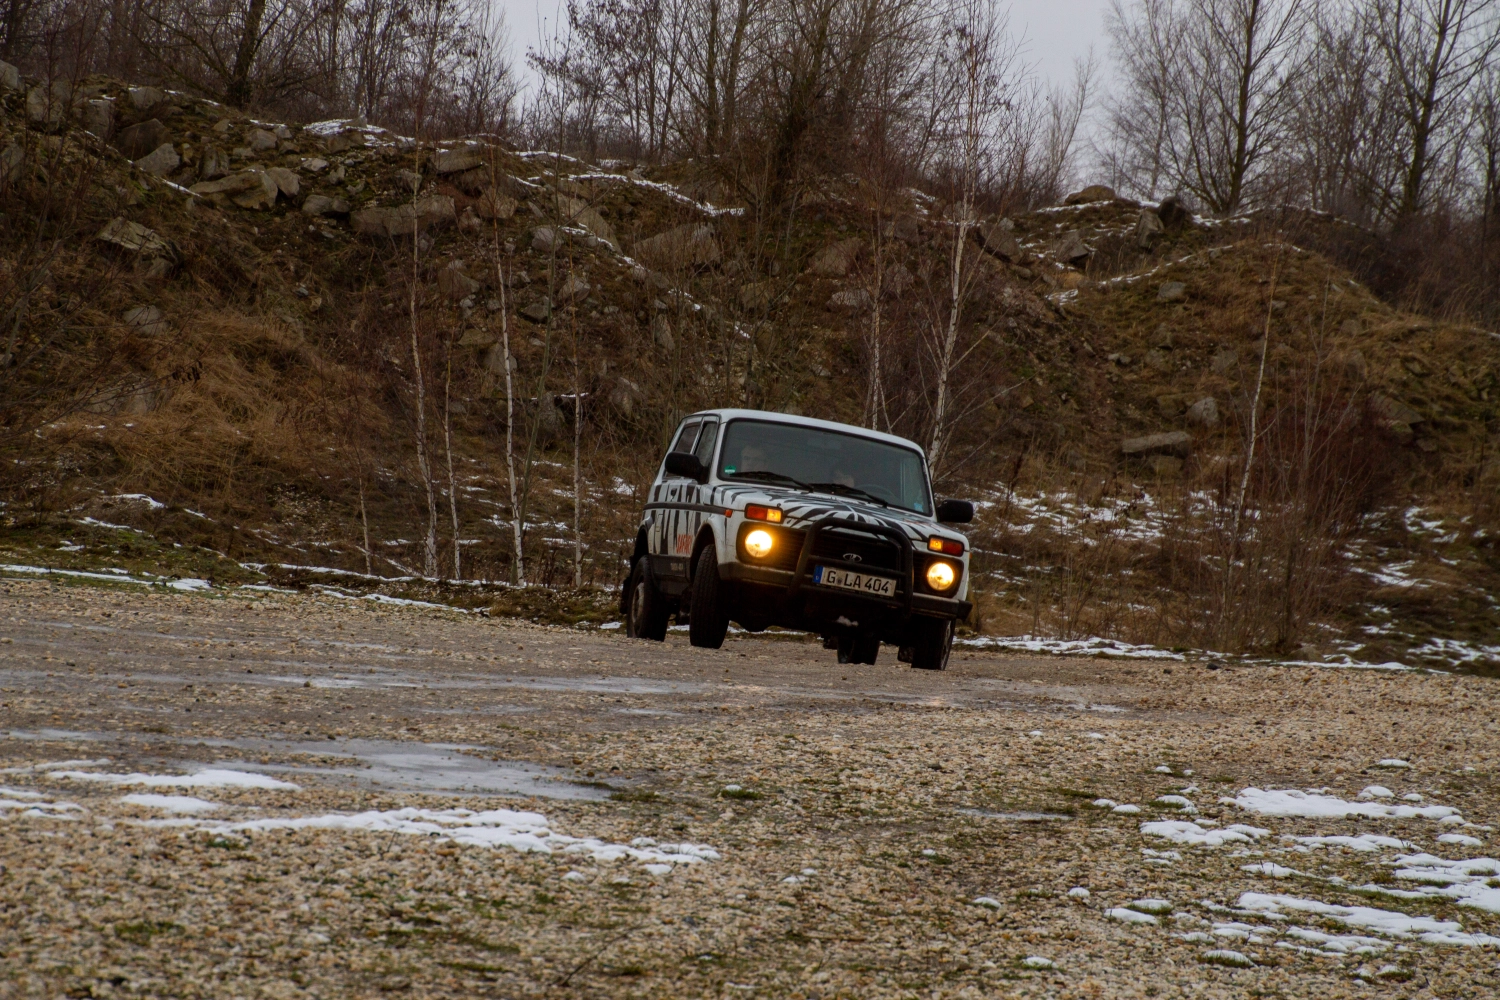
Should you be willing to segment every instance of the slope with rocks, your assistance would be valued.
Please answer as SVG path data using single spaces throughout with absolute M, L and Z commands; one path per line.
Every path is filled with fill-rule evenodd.
M 17 561 L 118 559 L 118 524 L 201 553 L 227 582 L 251 573 L 296 583 L 329 578 L 294 566 L 405 580 L 419 590 L 428 515 L 422 457 L 441 507 L 442 575 L 450 576 L 454 515 L 468 579 L 507 579 L 512 556 L 505 440 L 509 421 L 521 456 L 531 449 L 528 579 L 555 584 L 573 580 L 572 438 L 579 418 L 584 581 L 613 585 L 644 482 L 676 417 L 697 406 L 739 404 L 859 421 L 867 414 L 868 335 L 877 315 L 885 326 L 892 384 L 883 416 L 908 434 L 923 422 L 921 341 L 939 303 L 953 228 L 942 205 L 915 191 L 893 213 L 856 179 L 828 178 L 804 196 L 788 227 L 770 226 L 695 163 L 632 169 L 486 143 L 421 144 L 354 120 L 298 125 L 261 122 L 189 96 L 95 79 L 62 91 L 23 86 L 4 95 L 5 257 L 13 330 L 5 381 L 7 521 Z M 943 490 L 980 496 L 981 631 L 1087 634 L 1213 647 L 1191 624 L 1203 607 L 1162 596 L 1205 587 L 1163 554 L 1185 536 L 1194 497 L 1232 495 L 1251 419 L 1316 424 L 1335 397 L 1357 416 L 1338 440 L 1377 454 L 1381 489 L 1366 491 L 1358 531 L 1341 530 L 1347 598 L 1296 634 L 1241 644 L 1353 660 L 1447 649 L 1435 662 L 1485 662 L 1496 630 L 1496 493 L 1500 338 L 1395 311 L 1310 249 L 1326 219 L 1200 220 L 1173 204 L 1140 206 L 1089 188 L 1060 206 L 973 227 L 973 288 L 963 318 L 977 346 L 967 361 L 970 408 L 955 430 Z M 422 360 L 426 455 L 419 458 L 413 344 Z M 506 414 L 504 335 L 510 337 L 516 405 Z M 493 588 L 446 588 L 448 598 L 485 604 Z

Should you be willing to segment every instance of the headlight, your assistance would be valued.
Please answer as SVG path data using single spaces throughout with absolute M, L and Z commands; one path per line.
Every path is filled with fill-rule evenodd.
M 940 592 L 948 590 L 953 584 L 956 578 L 954 567 L 950 563 L 943 561 L 933 561 L 929 566 L 926 572 L 926 581 L 933 590 Z
M 770 532 L 759 528 L 748 533 L 744 539 L 745 550 L 753 558 L 763 558 L 770 554 L 774 546 L 774 539 Z

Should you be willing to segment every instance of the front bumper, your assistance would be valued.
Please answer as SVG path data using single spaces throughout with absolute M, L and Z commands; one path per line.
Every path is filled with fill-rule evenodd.
M 886 607 L 894 611 L 948 618 L 962 621 L 967 619 L 973 608 L 972 602 L 955 598 L 947 598 L 918 592 L 912 595 L 909 606 L 904 594 L 894 601 L 839 589 L 821 587 L 807 583 L 795 591 L 801 598 L 845 602 L 855 602 L 868 606 Z M 791 596 L 796 572 L 734 563 L 720 564 L 719 571 L 721 579 L 760 586 Z
M 910 538 L 896 528 L 851 520 L 835 516 L 823 518 L 801 531 L 786 531 L 783 536 L 789 540 L 799 535 L 794 565 L 789 551 L 779 558 L 766 560 L 780 565 L 758 565 L 746 555 L 742 537 L 736 543 L 736 561 L 719 566 L 720 578 L 754 586 L 764 596 L 776 596 L 778 603 L 803 609 L 818 605 L 868 609 L 879 608 L 900 618 L 921 615 L 964 620 L 972 610 L 972 604 L 966 600 L 926 592 L 918 580 L 919 566 L 925 567 L 927 555 L 915 553 Z M 814 554 L 821 531 L 839 529 L 881 538 L 899 554 L 900 567 L 873 568 L 863 563 L 849 562 L 826 553 Z M 812 584 L 812 574 L 817 565 L 897 577 L 897 592 L 891 599 Z

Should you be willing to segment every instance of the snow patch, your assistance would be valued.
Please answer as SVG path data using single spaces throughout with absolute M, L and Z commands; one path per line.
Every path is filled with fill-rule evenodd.
M 1325 794 L 1321 790 L 1305 791 L 1290 789 L 1261 789 L 1249 786 L 1233 798 L 1224 797 L 1220 801 L 1260 815 L 1325 819 L 1340 819 L 1354 817 L 1402 819 L 1421 818 L 1439 820 L 1459 816 L 1459 811 L 1453 807 L 1435 805 L 1431 806 L 1401 805 L 1372 802 L 1350 802 Z
M 121 797 L 119 801 L 127 804 L 156 809 L 175 814 L 192 814 L 215 811 L 223 807 L 219 804 L 191 796 L 136 793 Z
M 1361 928 L 1386 937 L 1405 939 L 1415 938 L 1425 943 L 1467 946 L 1483 946 L 1500 945 L 1500 938 L 1482 934 L 1466 934 L 1458 922 L 1413 916 L 1398 912 L 1360 906 L 1339 906 L 1291 896 L 1246 892 L 1239 897 L 1238 904 L 1240 909 L 1267 914 L 1282 914 L 1286 911 L 1312 914 L 1347 926 Z
M 1175 843 L 1196 846 L 1217 847 L 1229 843 L 1248 843 L 1268 835 L 1270 830 L 1241 824 L 1234 824 L 1223 829 L 1208 829 L 1194 821 L 1180 820 L 1168 820 L 1143 823 L 1140 829 L 1143 834 L 1163 838 Z
M 139 773 L 124 774 L 101 772 L 69 771 L 54 771 L 47 773 L 50 778 L 97 782 L 119 786 L 167 787 L 180 788 L 239 788 L 273 790 L 299 790 L 300 786 L 261 774 L 225 769 L 206 769 L 193 774 L 176 776 Z

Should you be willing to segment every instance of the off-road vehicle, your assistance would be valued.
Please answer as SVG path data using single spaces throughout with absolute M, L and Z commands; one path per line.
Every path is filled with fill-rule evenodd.
M 731 620 L 752 633 L 773 626 L 819 633 L 844 663 L 874 664 L 882 642 L 899 647 L 899 659 L 921 669 L 945 669 L 956 623 L 969 615 L 967 539 L 944 525 L 970 523 L 974 505 L 957 499 L 934 504 L 923 449 L 903 438 L 844 424 L 772 412 L 719 408 L 684 418 L 651 486 L 620 601 L 629 636 L 662 641 L 672 616 L 686 623 L 693 646 L 720 648 Z

